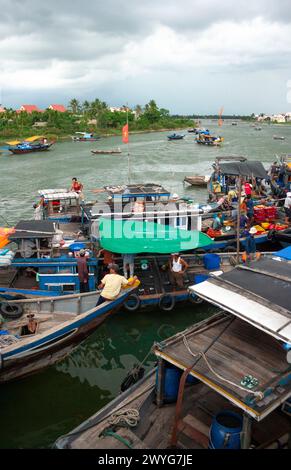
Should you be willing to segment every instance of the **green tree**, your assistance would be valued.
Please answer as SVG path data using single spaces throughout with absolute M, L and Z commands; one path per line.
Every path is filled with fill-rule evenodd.
M 79 113 L 80 111 L 80 103 L 75 97 L 73 100 L 72 98 L 69 104 L 69 109 L 71 109 L 72 113 L 75 114 Z

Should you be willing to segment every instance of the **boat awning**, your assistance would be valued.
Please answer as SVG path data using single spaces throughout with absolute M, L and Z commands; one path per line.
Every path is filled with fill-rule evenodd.
M 112 252 L 119 253 L 130 253 L 134 254 L 141 253 L 161 253 L 168 254 L 174 252 L 186 251 L 207 246 L 213 243 L 212 239 L 202 232 L 192 230 L 190 231 L 175 228 L 161 224 L 150 222 L 144 222 L 133 220 L 119 220 L 100 218 L 99 223 L 100 243 L 102 247 Z
M 291 396 L 291 367 L 286 358 L 286 352 L 280 344 L 271 336 L 258 330 L 245 321 L 230 315 L 220 313 L 199 324 L 195 325 L 167 340 L 155 345 L 154 351 L 155 355 L 183 370 L 191 366 L 191 374 L 219 394 L 257 420 L 261 421 Z M 244 381 L 247 376 L 251 376 L 258 381 L 249 389 Z
M 26 138 L 25 141 L 28 142 L 34 142 L 38 140 L 46 138 L 43 136 L 31 136 L 33 137 Z
M 267 173 L 264 167 L 260 161 L 254 161 L 236 162 L 234 161 L 230 163 L 220 163 L 219 165 L 221 173 L 226 175 L 239 176 L 249 177 L 262 178 L 262 179 L 267 178 Z
M 291 265 L 284 261 L 280 261 L 264 258 L 257 262 L 252 263 L 249 267 L 239 266 L 229 272 L 217 277 L 211 277 L 206 281 L 190 287 L 190 291 L 207 301 L 239 317 L 257 328 L 282 341 L 291 344 L 291 304 L 290 300 L 291 284 Z
M 17 145 L 21 143 L 21 141 L 17 140 L 13 141 L 6 142 L 8 145 L 13 146 Z
M 15 233 L 8 236 L 11 241 L 23 239 L 40 238 L 52 238 L 55 234 L 55 225 L 53 222 L 45 220 L 21 220 L 15 227 Z
M 73 191 L 69 191 L 66 189 L 51 189 L 45 190 L 47 189 L 43 190 L 39 190 L 38 193 L 47 201 L 59 200 L 70 199 L 79 199 L 79 194 Z

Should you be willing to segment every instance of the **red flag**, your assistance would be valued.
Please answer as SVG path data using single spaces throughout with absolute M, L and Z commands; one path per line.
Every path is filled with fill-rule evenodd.
M 122 129 L 122 141 L 123 143 L 127 143 L 129 142 L 128 135 L 128 124 L 126 124 Z

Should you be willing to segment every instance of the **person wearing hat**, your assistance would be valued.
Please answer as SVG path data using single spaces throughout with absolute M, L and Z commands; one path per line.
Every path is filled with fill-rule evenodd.
M 137 280 L 137 276 L 134 276 L 130 282 L 125 277 L 118 274 L 119 270 L 119 266 L 113 263 L 108 266 L 109 270 L 109 274 L 105 275 L 98 287 L 100 289 L 102 289 L 101 294 L 96 305 L 97 306 L 107 301 L 111 301 L 117 298 L 120 292 L 122 287 L 128 286 L 132 286 L 135 282 Z
M 31 313 L 27 315 L 28 321 L 28 323 L 27 324 L 22 326 L 21 329 L 20 335 L 22 336 L 35 334 L 37 330 L 38 324 L 34 317 L 34 314 Z
M 184 279 L 183 281 L 184 274 L 189 266 L 188 265 L 185 260 L 182 259 L 179 255 L 179 253 L 173 253 L 169 261 L 170 269 L 170 279 L 171 283 L 175 286 L 177 285 L 180 288 L 184 288 Z
M 284 204 L 285 216 L 285 223 L 289 225 L 291 222 L 291 192 L 287 192 Z
M 79 253 L 80 256 L 77 259 L 77 269 L 80 286 L 80 293 L 88 292 L 89 291 L 89 287 L 88 283 L 89 279 L 89 274 L 87 262 L 85 255 L 86 254 L 84 249 L 81 249 Z
M 257 232 L 257 230 L 255 227 L 251 227 L 251 228 L 247 237 L 246 238 L 246 244 L 245 244 L 247 260 L 253 261 L 256 257 L 256 243 L 254 237 L 254 236 Z

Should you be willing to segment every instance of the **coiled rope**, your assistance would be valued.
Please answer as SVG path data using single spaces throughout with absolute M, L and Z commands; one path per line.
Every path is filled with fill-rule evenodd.
M 140 419 L 139 411 L 134 408 L 130 408 L 132 409 L 121 410 L 114 413 L 108 418 L 108 424 L 113 426 L 114 425 L 133 427 L 137 426 L 138 423 Z
M 218 378 L 222 381 L 228 383 L 241 390 L 246 391 L 245 388 L 221 376 L 221 375 L 214 371 L 213 367 L 210 364 L 205 354 L 201 351 L 195 354 L 191 349 L 188 343 L 187 339 L 183 334 L 183 341 L 185 346 L 188 351 L 194 358 L 201 357 L 205 362 L 211 372 Z M 258 391 L 247 390 L 250 393 L 262 399 L 264 398 L 264 394 L 262 392 Z

